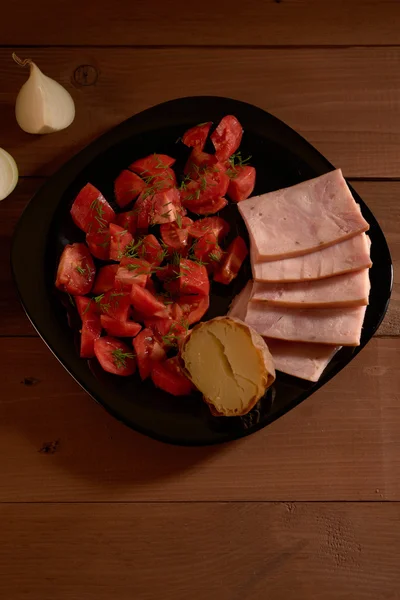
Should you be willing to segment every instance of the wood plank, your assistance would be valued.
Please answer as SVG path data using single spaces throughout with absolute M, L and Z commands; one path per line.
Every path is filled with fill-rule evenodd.
M 84 393 L 37 338 L 1 338 L 0 345 L 3 372 L 8 375 L 3 379 L 0 406 L 2 474 L 0 482 L 0 501 L 148 501 L 275 500 L 400 500 L 400 413 L 399 406 L 400 372 L 398 365 L 400 338 L 375 338 L 344 371 L 298 407 L 262 431 L 243 440 L 217 447 L 199 448 L 183 448 L 162 444 L 135 433 L 112 418 Z
M 400 505 L 395 503 L 331 503 L 327 504 L 313 503 L 239 503 L 217 504 L 180 503 L 147 505 L 111 504 L 51 504 L 46 506 L 33 504 L 1 505 L 0 510 L 2 541 L 0 548 L 0 574 L 3 596 L 13 600 L 82 600 L 106 600 L 117 597 L 121 600 L 162 598 L 169 600 L 219 598 L 223 600 L 308 600 L 313 597 L 331 600 L 359 599 L 370 600 L 398 598 L 400 579 L 398 560 L 400 548 Z
M 342 167 L 347 177 L 400 177 L 400 155 L 398 151 L 400 140 L 400 48 L 314 48 L 284 49 L 192 48 L 184 49 L 78 48 L 24 48 L 15 50 L 23 57 L 31 56 L 48 75 L 57 79 L 70 90 L 76 102 L 77 118 L 70 128 L 57 134 L 45 136 L 30 136 L 19 130 L 14 119 L 14 104 L 16 95 L 27 75 L 11 61 L 11 50 L 3 49 L 0 53 L 0 75 L 7 85 L 0 90 L 2 145 L 15 156 L 22 175 L 48 175 L 95 137 L 135 113 L 160 102 L 179 96 L 203 94 L 215 94 L 241 99 L 260 106 L 282 119 L 302 134 L 336 165 Z M 79 65 L 92 65 L 98 77 L 93 85 L 80 85 L 74 81 L 74 73 Z
M 21 335 L 33 335 L 35 331 L 26 317 L 18 300 L 12 279 L 9 261 L 9 256 L 12 233 L 20 215 L 31 197 L 45 180 L 41 178 L 33 179 L 21 179 L 13 195 L 7 201 L 0 203 L 0 313 L 3 317 L 0 321 L 0 335 L 6 336 Z M 390 247 L 395 268 L 395 280 L 393 293 L 389 311 L 378 333 L 380 335 L 400 335 L 400 270 L 396 267 L 400 260 L 400 209 L 398 201 L 400 194 L 400 182 L 354 182 L 354 186 L 370 207 L 378 219 L 385 233 Z
M 207 45 L 319 45 L 400 44 L 399 24 L 400 13 L 397 0 L 337 0 L 329 2 L 322 0 L 270 0 L 257 0 L 227 9 L 226 4 L 206 0 L 191 5 L 189 11 L 184 0 L 175 0 L 171 3 L 120 0 L 112 3 L 102 3 L 59 0 L 56 5 L 48 0 L 38 0 L 35 4 L 22 0 L 21 3 L 9 3 L 7 18 L 0 23 L 0 39 L 2 44 L 17 45 Z M 44 15 L 54 15 L 54 25 L 50 28 Z

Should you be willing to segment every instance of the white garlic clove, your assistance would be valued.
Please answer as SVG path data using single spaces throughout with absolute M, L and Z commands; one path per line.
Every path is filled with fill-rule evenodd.
M 17 97 L 15 110 L 17 123 L 25 132 L 35 134 L 44 134 L 59 131 L 66 128 L 73 122 L 75 115 L 75 107 L 73 99 L 66 89 L 57 82 L 43 74 L 34 62 L 30 60 L 21 61 L 14 53 L 12 58 L 21 66 L 30 66 L 30 74 L 28 79 L 22 87 Z
M 11 155 L 3 149 L 0 148 L 0 201 L 4 199 L 11 194 L 15 187 L 18 181 L 18 169 L 15 161 Z

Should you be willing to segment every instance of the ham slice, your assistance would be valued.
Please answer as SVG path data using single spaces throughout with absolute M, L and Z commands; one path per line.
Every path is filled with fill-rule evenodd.
M 291 187 L 250 198 L 239 203 L 238 208 L 246 224 L 254 250 L 255 260 L 275 260 L 307 254 L 345 240 L 369 229 L 369 224 L 363 217 L 359 206 L 354 199 L 340 169 L 310 180 L 306 181 Z
M 250 300 L 252 293 L 253 283 L 250 279 L 242 290 L 239 294 L 236 295 L 231 304 L 228 314 L 231 317 L 240 319 L 244 321 L 247 312 L 248 304 Z
M 361 271 L 340 275 L 331 278 L 314 281 L 287 283 L 265 283 L 255 282 L 252 291 L 251 301 L 261 302 L 266 305 L 297 307 L 318 307 L 322 308 L 339 307 L 350 307 L 367 305 L 370 287 L 369 276 L 369 269 L 365 269 Z
M 314 382 L 318 381 L 322 373 L 332 358 L 340 348 L 333 346 L 321 344 L 313 344 L 289 342 L 268 338 L 264 338 L 273 357 L 276 369 L 284 373 Z
M 291 341 L 317 343 L 348 346 L 358 346 L 360 342 L 360 336 L 366 308 L 365 306 L 353 308 L 297 309 L 266 306 L 261 302 L 249 302 L 244 321 L 258 332 L 262 336 Z
M 371 267 L 372 263 L 370 257 L 370 237 L 363 233 L 350 239 L 309 254 L 303 256 L 274 261 L 255 263 L 253 247 L 251 253 L 253 276 L 256 281 L 283 282 L 315 280 Z

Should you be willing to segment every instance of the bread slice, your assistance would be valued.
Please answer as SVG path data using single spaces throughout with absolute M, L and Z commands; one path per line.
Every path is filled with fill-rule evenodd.
M 201 392 L 213 415 L 220 416 L 240 416 L 248 413 L 255 405 L 275 379 L 275 371 L 272 357 L 263 338 L 250 327 L 238 319 L 227 317 L 219 317 L 209 321 L 200 323 L 190 331 L 182 346 L 181 357 L 186 374 Z

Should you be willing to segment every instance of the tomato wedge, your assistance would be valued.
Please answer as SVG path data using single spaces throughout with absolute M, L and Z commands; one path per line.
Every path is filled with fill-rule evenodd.
M 200 265 L 188 259 L 181 258 L 179 266 L 173 268 L 173 270 L 176 274 L 171 281 L 166 281 L 164 285 L 167 290 L 173 294 L 181 295 L 194 294 L 207 296 L 210 290 L 210 286 L 207 271 L 204 265 Z
M 192 237 L 197 238 L 201 237 L 207 233 L 211 232 L 215 234 L 217 238 L 219 243 L 223 240 L 230 231 L 230 227 L 228 223 L 222 218 L 217 216 L 207 217 L 200 219 L 196 221 L 191 225 L 189 230 Z
M 55 285 L 60 290 L 68 293 L 72 295 L 86 295 L 91 291 L 95 277 L 96 272 L 92 257 L 87 246 L 82 243 L 73 243 L 75 244 L 65 246 L 59 261 Z
M 150 291 L 134 283 L 133 282 L 130 296 L 131 302 L 134 308 L 142 314 L 149 317 L 167 318 L 168 314 L 163 303 L 156 299 Z
M 107 315 L 101 315 L 100 318 L 101 325 L 106 331 L 108 335 L 119 337 L 135 337 L 139 333 L 142 328 L 140 324 L 130 320 L 124 321 L 119 320 L 114 318 Z
M 213 232 L 207 233 L 196 241 L 193 252 L 196 259 L 201 262 L 206 264 L 207 271 L 214 271 L 222 259 L 223 253 L 216 236 Z
M 203 215 L 211 215 L 216 213 L 223 209 L 228 203 L 226 199 L 222 197 L 220 197 L 203 204 L 195 206 L 194 203 L 190 209 L 194 214 Z
M 196 213 L 196 209 L 211 202 L 218 198 L 223 197 L 227 190 L 229 185 L 229 178 L 226 173 L 218 169 L 214 171 L 207 171 L 198 178 L 200 179 L 191 181 L 181 193 L 181 201 L 184 207 Z
M 157 387 L 175 396 L 182 396 L 189 395 L 194 389 L 193 385 L 183 372 L 176 356 L 163 362 L 160 362 L 154 365 L 151 374 L 152 381 Z
M 166 355 L 164 350 L 157 340 L 153 331 L 148 328 L 144 328 L 133 340 L 133 345 L 136 355 L 137 362 L 141 379 L 144 380 L 150 376 L 153 367 L 157 362 L 165 359 Z
M 211 169 L 218 165 L 218 160 L 215 155 L 203 152 L 201 148 L 194 147 L 190 154 L 188 159 L 184 168 L 184 174 L 194 179 L 197 179 L 201 173 L 210 168 Z M 220 164 L 221 171 L 226 169 Z
M 92 255 L 101 260 L 108 260 L 110 252 L 110 241 L 111 239 L 109 229 L 96 232 L 88 232 L 86 235 L 86 241 L 90 251 Z
M 92 298 L 92 301 L 100 314 L 104 314 L 115 319 L 122 321 L 127 321 L 130 307 L 130 297 L 129 293 L 123 290 L 114 289 Z
M 120 285 L 129 287 L 134 283 L 144 287 L 146 286 L 147 280 L 151 272 L 151 266 L 147 261 L 140 259 L 124 257 L 121 261 L 114 280 Z
M 237 151 L 241 142 L 243 131 L 242 127 L 238 120 L 232 115 L 228 115 L 221 120 L 216 129 L 211 136 L 211 139 L 215 148 L 217 157 L 220 162 L 224 162 L 233 154 Z
M 122 208 L 126 207 L 131 202 L 136 199 L 139 195 L 146 187 L 146 183 L 136 174 L 129 170 L 123 170 L 115 181 L 114 186 L 115 199 L 118 205 Z
M 181 296 L 177 301 L 177 303 L 180 307 L 182 311 L 183 319 L 190 325 L 194 324 L 201 320 L 201 319 L 207 311 L 209 307 L 209 296 L 204 296 L 188 295 L 186 296 Z
M 207 122 L 195 126 L 187 130 L 182 137 L 182 141 L 186 146 L 203 150 L 205 144 L 210 130 L 213 122 Z
M 253 166 L 244 166 L 232 167 L 233 175 L 230 181 L 228 189 L 228 194 L 231 200 L 235 202 L 239 202 L 248 198 L 254 190 L 256 174 L 256 170 Z
M 174 251 L 181 253 L 185 252 L 188 246 L 189 238 L 189 231 L 190 227 L 193 223 L 192 219 L 185 217 L 180 217 L 173 223 L 162 224 L 160 227 L 160 232 L 162 239 L 170 254 Z
M 236 277 L 244 261 L 248 254 L 248 250 L 245 242 L 242 237 L 238 236 L 233 241 L 228 248 L 225 254 L 220 266 L 214 274 L 214 280 L 227 285 Z
M 108 223 L 115 219 L 115 212 L 98 189 L 89 183 L 84 186 L 75 199 L 71 208 L 71 215 L 74 222 L 80 229 L 87 233 L 101 231 L 108 228 Z
M 118 265 L 107 265 L 100 268 L 97 274 L 93 288 L 92 293 L 96 295 L 112 290 L 115 286 L 115 277 L 118 269 Z
M 94 343 L 96 339 L 100 338 L 102 328 L 99 315 L 97 313 L 96 309 L 90 299 L 84 296 L 76 296 L 75 300 L 78 311 L 82 321 L 80 347 L 80 354 L 81 358 L 94 358 Z
M 141 257 L 153 266 L 159 266 L 164 258 L 164 253 L 162 248 L 156 237 L 152 233 L 143 238 L 142 242 L 138 250 Z
M 175 221 L 178 215 L 186 214 L 181 204 L 179 191 L 175 188 L 169 188 L 169 189 L 149 194 L 147 189 L 140 195 L 135 206 L 135 210 L 137 213 L 137 229 L 145 233 L 150 225 L 161 224 Z
M 129 232 L 118 225 L 112 223 L 109 227 L 110 235 L 111 239 L 110 244 L 110 259 L 118 262 L 124 257 L 124 253 L 127 247 L 133 240 L 133 236 Z
M 137 227 L 137 214 L 136 210 L 132 210 L 127 212 L 119 213 L 116 218 L 116 224 L 128 231 L 133 235 L 135 234 Z
M 170 167 L 176 162 L 173 158 L 163 154 L 153 154 L 133 162 L 128 168 L 142 177 L 147 185 L 156 189 L 163 189 L 172 186 L 176 184 L 176 177 L 174 172 Z
M 121 376 L 130 376 L 136 371 L 136 363 L 134 355 L 129 347 L 122 341 L 110 336 L 104 336 L 94 341 L 94 349 L 95 355 L 103 369 L 107 372 Z

